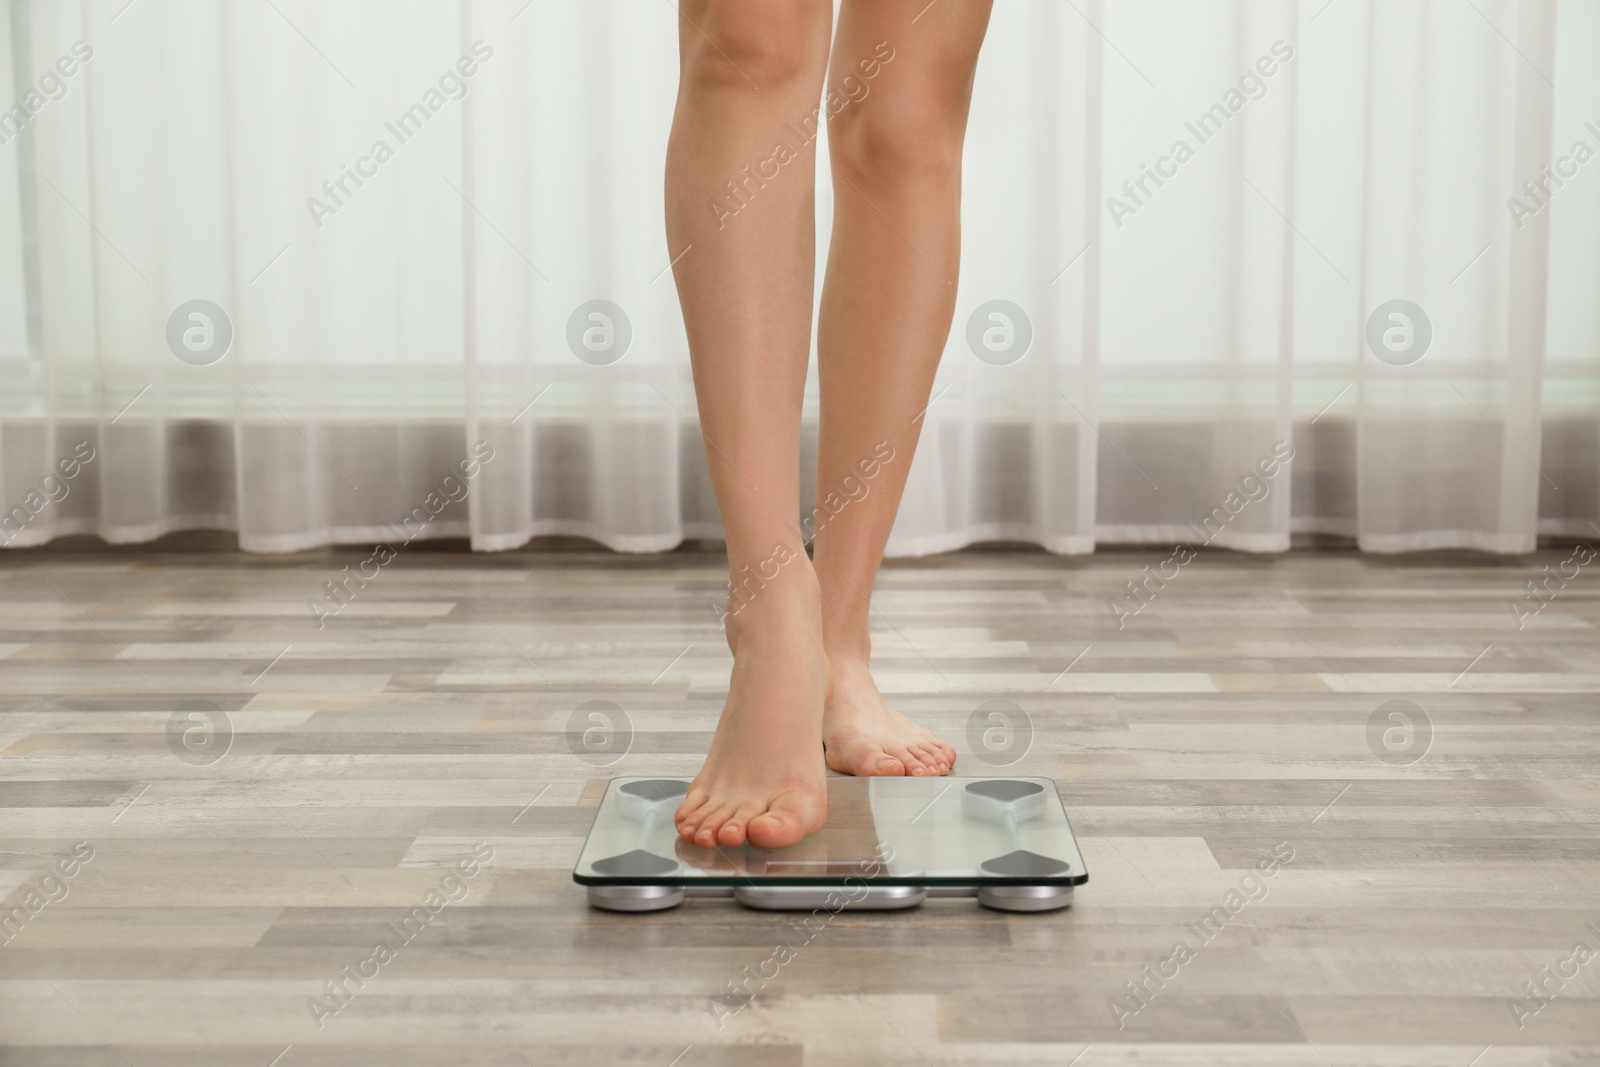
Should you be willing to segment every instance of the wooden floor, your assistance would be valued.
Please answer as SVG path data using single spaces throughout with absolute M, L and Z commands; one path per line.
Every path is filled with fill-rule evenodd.
M 1048 775 L 1059 783 L 1092 878 L 1066 913 L 1010 916 L 947 900 L 901 914 L 840 914 L 807 941 L 789 917 L 707 900 L 641 918 L 592 912 L 569 874 L 608 776 L 693 773 L 709 742 L 731 663 L 711 606 L 720 585 L 718 556 L 688 552 L 646 559 L 550 552 L 487 556 L 411 550 L 383 568 L 319 629 L 307 601 L 365 552 L 278 558 L 150 553 L 0 553 L 0 1064 L 248 1067 L 334 1065 L 1079 1064 L 1523 1065 L 1600 1063 L 1600 570 L 1585 569 L 1518 628 L 1526 580 L 1572 555 L 1564 549 L 1509 561 L 1457 554 L 1384 559 L 1323 551 L 1267 559 L 1204 551 L 1120 627 L 1109 603 L 1170 551 L 1063 559 L 1036 553 L 967 553 L 888 568 L 875 598 L 879 678 L 893 701 L 958 746 L 961 772 Z M 609 700 L 628 751 L 611 765 L 568 740 L 576 708 Z M 1009 699 L 1032 728 L 1009 752 L 975 751 L 967 730 L 977 708 Z M 729 984 L 776 970 L 747 1007 Z M 796 950 L 781 969 L 766 963 L 781 942 Z M 1272 877 L 1251 873 L 1278 850 Z

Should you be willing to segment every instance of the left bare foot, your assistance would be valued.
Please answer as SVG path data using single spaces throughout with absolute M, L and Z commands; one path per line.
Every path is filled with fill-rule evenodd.
M 832 693 L 825 705 L 822 736 L 828 766 L 836 772 L 860 776 L 931 776 L 948 774 L 956 760 L 956 751 L 931 732 L 910 722 L 886 702 L 880 693 L 865 662 L 846 662 L 833 658 L 834 683 Z

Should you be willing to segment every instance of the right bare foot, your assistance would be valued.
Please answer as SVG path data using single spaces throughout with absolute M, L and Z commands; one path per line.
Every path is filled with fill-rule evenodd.
M 681 839 L 703 847 L 751 845 L 768 850 L 792 846 L 822 826 L 826 815 L 825 760 L 821 740 L 823 710 L 828 690 L 829 668 L 821 637 L 820 593 L 804 555 L 786 564 L 780 578 L 759 590 L 737 614 L 726 617 L 728 640 L 735 657 L 728 695 L 708 756 L 674 817 Z

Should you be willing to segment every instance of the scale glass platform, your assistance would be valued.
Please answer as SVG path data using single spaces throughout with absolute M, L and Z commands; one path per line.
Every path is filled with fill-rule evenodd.
M 1089 879 L 1054 782 L 1047 778 L 895 777 L 829 777 L 826 827 L 791 848 L 768 851 L 747 846 L 705 848 L 680 840 L 672 819 L 690 784 L 690 779 L 630 777 L 610 781 L 574 872 L 574 881 L 587 888 L 590 905 L 610 911 L 643 912 L 674 907 L 688 896 L 728 897 L 748 907 L 769 910 L 882 910 L 914 907 L 930 897 L 975 897 L 981 905 L 1008 911 L 1050 911 L 1070 905 L 1074 888 Z

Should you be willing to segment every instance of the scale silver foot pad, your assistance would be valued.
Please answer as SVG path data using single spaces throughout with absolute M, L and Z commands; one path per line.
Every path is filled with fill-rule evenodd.
M 680 886 L 631 886 L 593 885 L 587 889 L 589 903 L 594 907 L 609 911 L 638 912 L 664 910 L 681 904 L 685 898 L 685 890 Z
M 676 907 L 689 897 L 729 899 L 751 909 L 781 911 L 903 910 L 919 906 L 930 897 L 965 897 L 994 910 L 1041 913 L 1069 907 L 1075 888 L 1089 879 L 1053 780 L 1036 778 L 832 778 L 828 780 L 829 823 L 820 831 L 792 848 L 768 851 L 751 847 L 703 849 L 678 838 L 672 816 L 687 791 L 688 779 L 628 778 L 610 782 L 574 873 L 594 908 L 617 912 L 648 912 Z

